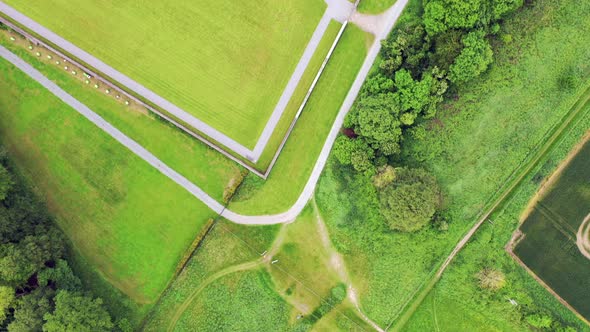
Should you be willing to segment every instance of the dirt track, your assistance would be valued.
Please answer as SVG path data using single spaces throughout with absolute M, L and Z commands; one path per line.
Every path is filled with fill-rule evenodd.
M 590 213 L 581 224 L 576 236 L 576 243 L 581 253 L 590 260 Z

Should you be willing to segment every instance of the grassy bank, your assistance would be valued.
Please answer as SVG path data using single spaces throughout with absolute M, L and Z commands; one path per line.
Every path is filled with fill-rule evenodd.
M 0 64 L 0 110 L 3 120 L 0 125 L 1 137 L 19 169 L 31 182 L 46 201 L 50 211 L 71 241 L 73 250 L 79 258 L 80 265 L 88 268 L 88 274 L 99 275 L 123 294 L 141 311 L 150 306 L 171 279 L 178 261 L 212 213 L 206 206 L 129 151 L 109 136 L 4 60 Z
M 359 29 L 353 26 L 349 26 L 344 33 L 341 40 L 317 85 L 268 179 L 264 181 L 250 174 L 231 203 L 230 208 L 234 211 L 244 214 L 268 214 L 284 212 L 294 203 L 302 191 L 340 107 L 361 66 L 366 54 L 366 43 L 367 35 Z

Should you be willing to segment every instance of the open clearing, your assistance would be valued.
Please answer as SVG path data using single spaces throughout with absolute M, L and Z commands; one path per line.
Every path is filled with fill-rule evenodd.
M 33 2 L 20 0 L 7 0 L 6 3 L 126 75 L 213 127 L 247 147 L 253 147 L 288 81 L 326 7 L 322 0 L 293 1 L 281 0 L 245 1 L 235 3 L 219 1 L 201 1 L 197 7 L 191 0 L 177 0 L 170 2 L 152 2 L 148 5 L 134 1 L 100 2 L 89 0 L 78 1 L 74 7 L 66 0 Z
M 3 119 L 0 125 L 2 139 L 24 175 L 32 181 L 39 192 L 45 198 L 51 212 L 70 239 L 74 249 L 85 266 L 108 281 L 142 310 L 152 303 L 172 278 L 177 263 L 212 213 L 206 206 L 108 136 L 11 65 L 1 59 L 0 64 L 0 113 Z
M 590 320 L 590 261 L 580 251 L 576 243 L 576 237 L 578 230 L 590 211 L 590 142 L 587 142 L 558 176 L 543 196 L 538 200 L 520 228 L 524 237 L 514 249 L 515 254 L 539 277 L 561 297 L 577 310 L 583 316 Z

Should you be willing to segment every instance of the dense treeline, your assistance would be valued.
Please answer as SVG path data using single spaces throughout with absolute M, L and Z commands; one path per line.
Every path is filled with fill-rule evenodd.
M 345 119 L 343 133 L 336 140 L 334 154 L 339 162 L 380 182 L 381 173 L 387 172 L 388 182 L 376 186 L 379 191 L 383 214 L 392 229 L 414 231 L 425 225 L 425 218 L 431 219 L 436 215 L 431 211 L 436 204 L 439 189 L 436 181 L 425 180 L 426 174 L 420 175 L 419 184 L 411 190 L 411 182 L 400 186 L 399 181 L 407 180 L 408 169 L 392 169 L 388 165 L 403 164 L 399 159 L 404 135 L 410 134 L 415 139 L 420 139 L 421 135 L 427 135 L 423 130 L 413 130 L 415 125 L 435 116 L 438 105 L 454 86 L 470 81 L 483 73 L 493 61 L 493 52 L 489 40 L 500 31 L 499 22 L 507 15 L 523 5 L 523 0 L 425 0 L 420 14 L 401 23 L 383 44 L 378 70 L 367 79 L 355 104 Z M 406 220 L 405 225 L 400 225 L 401 216 Z M 424 173 L 423 169 L 410 172 Z M 404 188 L 405 192 L 400 192 L 400 188 Z
M 67 261 L 64 235 L 49 216 L 44 207 L 24 183 L 12 172 L 4 150 L 0 150 L 0 330 L 7 330 L 11 332 L 24 331 L 111 331 L 119 328 L 112 321 L 111 317 L 104 307 L 101 299 L 95 298 L 83 288 L 80 280 L 72 271 Z M 122 330 L 128 330 L 129 324 L 126 320 L 118 324 Z

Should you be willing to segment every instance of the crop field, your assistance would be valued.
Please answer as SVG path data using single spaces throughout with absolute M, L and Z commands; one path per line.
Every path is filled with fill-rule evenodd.
M 191 0 L 176 0 L 172 2 L 152 2 L 148 5 L 135 1 L 99 2 L 91 0 L 78 1 L 74 7 L 68 0 L 44 1 L 7 0 L 8 4 L 94 56 L 247 147 L 253 147 L 277 102 L 326 7 L 324 2 L 319 0 L 293 1 L 282 0 L 244 1 L 233 3 L 218 1 L 201 1 L 197 7 Z
M 173 276 L 178 262 L 212 214 L 206 206 L 125 148 L 10 64 L 0 60 L 0 113 L 2 117 L 0 131 L 3 141 L 23 175 L 33 183 L 46 202 L 50 211 L 69 238 L 82 266 L 88 267 L 88 272 L 100 276 L 114 286 L 121 295 L 120 301 L 128 304 L 128 309 L 138 316 L 150 307 Z
M 576 244 L 576 234 L 583 221 L 590 212 L 590 142 L 587 142 L 565 168 L 547 190 L 546 194 L 536 202 L 531 212 L 526 218 L 520 229 L 526 236 L 519 242 L 514 251 L 521 260 L 556 292 L 586 318 L 590 320 L 590 260 L 582 254 Z
M 590 80 L 590 50 L 585 46 L 590 40 L 590 21 L 587 16 L 578 14 L 590 12 L 589 4 L 566 0 L 543 0 L 523 9 L 504 22 L 502 33 L 512 36 L 509 44 L 497 44 L 494 49 L 496 61 L 487 73 L 458 90 L 455 97 L 441 105 L 435 120 L 423 124 L 426 136 L 417 142 L 408 136 L 403 145 L 405 163 L 411 166 L 418 165 L 427 169 L 435 175 L 443 188 L 445 213 L 451 221 L 447 231 L 439 231 L 434 226 L 412 234 L 383 231 L 384 220 L 379 211 L 377 195 L 370 180 L 349 174 L 334 162 L 328 164 L 318 186 L 317 194 L 318 204 L 326 220 L 335 245 L 346 258 L 354 282 L 358 285 L 361 304 L 367 315 L 379 324 L 386 325 L 396 318 L 406 302 L 438 265 L 475 221 L 487 202 L 491 200 L 517 167 L 527 160 L 528 154 L 545 141 L 548 133 L 584 94 Z M 563 87 L 558 84 L 566 74 L 571 80 L 571 85 Z

